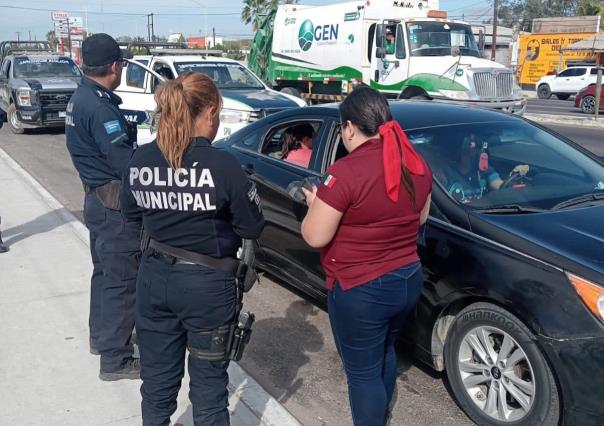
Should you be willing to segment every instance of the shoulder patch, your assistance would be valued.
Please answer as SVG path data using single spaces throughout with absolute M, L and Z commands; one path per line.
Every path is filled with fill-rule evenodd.
M 322 184 L 328 187 L 329 188 L 333 188 L 333 187 L 335 184 L 337 179 L 332 175 L 328 173 L 323 177 Z
M 104 126 L 107 134 L 110 134 L 115 133 L 121 131 L 121 127 L 119 121 L 117 120 L 113 120 L 104 123 Z

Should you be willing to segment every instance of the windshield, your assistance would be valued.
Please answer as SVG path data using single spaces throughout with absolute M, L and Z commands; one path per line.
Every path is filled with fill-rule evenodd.
M 175 64 L 176 71 L 179 75 L 190 71 L 196 72 L 200 72 L 207 75 L 215 82 L 219 89 L 264 89 L 263 84 L 251 72 L 241 65 L 237 63 L 209 62 L 180 62 Z
M 408 35 L 410 46 L 412 56 L 447 56 L 451 55 L 451 47 L 459 46 L 461 55 L 473 56 L 480 57 L 480 53 L 474 36 L 471 27 L 467 25 L 452 23 L 427 21 L 423 22 L 414 22 L 407 24 Z
M 604 196 L 604 167 L 599 163 L 557 137 L 523 121 L 500 123 L 464 124 L 409 131 L 409 138 L 431 167 L 435 179 L 455 200 L 472 208 L 485 209 L 508 205 L 549 209 L 562 202 L 586 194 L 600 193 Z
M 41 78 L 64 77 L 80 77 L 81 75 L 79 68 L 71 59 L 65 58 L 17 58 L 15 61 L 15 65 L 14 76 L 17 78 Z

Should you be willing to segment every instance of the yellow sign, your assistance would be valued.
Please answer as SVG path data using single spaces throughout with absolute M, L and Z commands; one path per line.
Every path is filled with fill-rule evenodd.
M 557 71 L 560 63 L 560 53 L 561 49 L 589 37 L 595 35 L 591 33 L 578 33 L 576 34 L 538 34 L 524 35 L 520 36 L 518 63 L 518 67 L 517 71 L 522 88 L 527 89 L 533 89 L 538 80 L 549 72 Z M 563 52 L 561 66 L 565 68 L 568 61 L 593 61 L 596 57 L 587 52 L 576 52 Z

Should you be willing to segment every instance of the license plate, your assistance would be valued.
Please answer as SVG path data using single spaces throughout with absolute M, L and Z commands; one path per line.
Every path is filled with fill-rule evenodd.
M 66 112 L 60 112 L 58 113 L 59 117 L 60 118 L 65 118 L 66 116 Z

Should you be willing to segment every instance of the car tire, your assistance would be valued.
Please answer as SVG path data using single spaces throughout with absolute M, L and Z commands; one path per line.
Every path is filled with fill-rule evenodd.
M 9 106 L 7 113 L 7 118 L 8 126 L 10 130 L 13 134 L 23 134 L 25 130 L 19 121 L 17 115 L 15 104 L 14 103 Z
M 581 111 L 586 114 L 594 114 L 595 112 L 596 100 L 595 96 L 589 95 L 582 98 L 580 105 Z
M 571 95 L 569 94 L 556 94 L 556 97 L 560 100 L 567 100 L 569 99 Z
M 549 85 L 547 84 L 543 84 L 539 86 L 537 90 L 537 94 L 539 99 L 548 99 L 551 97 L 552 93 Z
M 560 401 L 556 381 L 548 364 L 537 345 L 535 336 L 519 319 L 504 309 L 490 303 L 477 303 L 467 307 L 458 314 L 447 336 L 445 347 L 445 365 L 448 379 L 455 397 L 463 410 L 477 425 L 557 425 L 560 420 Z M 501 351 L 505 351 L 505 355 L 500 357 Z

